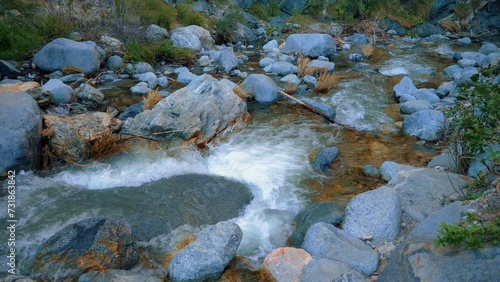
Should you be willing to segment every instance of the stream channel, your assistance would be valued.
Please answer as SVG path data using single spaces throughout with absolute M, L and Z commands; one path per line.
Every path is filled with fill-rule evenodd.
M 17 172 L 17 237 L 18 261 L 22 267 L 42 242 L 65 226 L 90 217 L 113 214 L 120 215 L 135 212 L 139 221 L 142 215 L 159 226 L 162 222 L 155 222 L 154 215 L 162 211 L 152 206 L 157 202 L 148 202 L 145 193 L 134 193 L 134 188 L 162 179 L 191 174 L 206 174 L 226 177 L 241 183 L 249 188 L 253 198 L 240 214 L 231 219 L 242 228 L 244 238 L 237 253 L 258 263 L 274 248 L 286 245 L 287 238 L 293 230 L 294 216 L 311 202 L 335 202 L 344 205 L 355 195 L 382 185 L 380 180 L 363 176 L 362 167 L 369 164 L 379 167 L 385 160 L 422 166 L 430 158 L 438 153 L 442 144 L 420 142 L 413 138 L 403 136 L 396 124 L 401 120 L 398 106 L 393 97 L 392 88 L 405 74 L 413 79 L 418 88 L 425 87 L 437 88 L 443 79 L 439 74 L 444 67 L 454 64 L 451 58 L 440 54 L 459 47 L 450 43 L 426 45 L 407 39 L 398 39 L 375 49 L 375 55 L 366 62 L 374 68 L 356 72 L 354 77 L 347 78 L 328 94 L 310 94 L 311 98 L 336 108 L 338 125 L 331 123 L 301 107 L 285 100 L 269 107 L 249 103 L 250 119 L 201 151 L 187 147 L 173 148 L 147 143 L 95 166 L 83 167 L 68 166 L 43 176 L 34 172 Z M 310 165 L 311 156 L 321 147 L 338 146 L 340 155 L 329 173 L 322 174 L 314 171 Z M 178 193 L 165 200 L 180 204 L 187 214 L 204 214 L 208 209 L 231 208 L 215 201 L 213 205 L 196 205 L 199 195 L 195 196 Z M 360 48 L 338 52 L 335 72 L 351 72 L 357 63 L 347 60 L 348 53 L 360 52 Z M 254 72 L 263 72 L 253 60 L 260 60 L 260 48 L 255 48 L 249 56 L 251 60 L 245 67 L 255 67 Z M 196 225 L 198 219 L 185 218 L 185 223 Z M 227 196 L 226 202 L 233 201 L 232 196 Z M 395 48 L 388 48 L 389 43 L 393 43 Z M 338 124 L 348 125 L 348 130 Z M 280 86 L 279 77 L 274 77 Z M 242 71 L 253 72 L 242 67 Z M 5 255 L 0 262 L 4 265 Z

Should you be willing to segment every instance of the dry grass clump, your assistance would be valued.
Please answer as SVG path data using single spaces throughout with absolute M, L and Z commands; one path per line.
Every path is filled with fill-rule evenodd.
M 285 83 L 284 92 L 291 95 L 294 94 L 298 87 L 298 84 L 293 83 L 291 82 L 287 82 Z
M 372 44 L 367 44 L 362 47 L 362 52 L 365 56 L 369 58 L 370 57 L 372 56 L 375 48 L 374 47 Z
M 297 76 L 299 77 L 303 77 L 306 75 L 310 75 L 314 73 L 315 72 L 315 68 L 308 67 L 308 65 L 311 61 L 312 60 L 308 57 L 300 56 L 297 59 Z
M 67 66 L 69 67 L 64 67 L 62 70 L 63 74 L 66 74 L 64 75 L 79 73 L 84 74 L 84 73 L 80 68 L 73 66 Z
M 460 26 L 457 22 L 450 20 L 443 20 L 439 22 L 440 27 L 444 29 L 445 31 L 454 32 L 459 32 L 461 31 L 461 27 Z
M 316 92 L 324 92 L 322 93 L 328 92 L 334 88 L 338 84 L 340 80 L 338 76 L 332 73 L 329 73 L 325 71 L 324 71 L 319 74 L 319 75 L 317 79 L 317 84 L 315 88 Z
M 87 159 L 101 160 L 113 155 L 117 154 L 125 150 L 125 146 L 124 143 L 120 143 L 121 139 L 115 135 L 113 135 L 109 129 L 105 129 L 100 138 L 95 139 L 92 143 L 92 145 Z
M 156 89 L 149 91 L 145 98 L 144 99 L 143 109 L 146 110 L 151 110 L 157 103 L 163 99 L 163 98 L 159 93 L 159 91 L 157 87 Z

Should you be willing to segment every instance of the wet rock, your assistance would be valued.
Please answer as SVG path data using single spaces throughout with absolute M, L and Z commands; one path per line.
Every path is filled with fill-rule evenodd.
M 173 30 L 170 40 L 172 41 L 174 46 L 178 47 L 191 49 L 198 52 L 203 49 L 208 50 L 213 49 L 215 40 L 211 36 L 209 31 L 201 27 L 194 25 L 189 25 L 191 26 L 176 28 L 178 29 Z
M 79 73 L 74 73 L 76 74 L 71 74 L 60 77 L 59 80 L 60 80 L 65 83 L 70 83 L 75 82 L 81 79 L 85 79 L 85 76 L 83 74 Z M 102 79 L 102 76 L 101 77 Z
M 169 81 L 167 77 L 161 76 L 159 77 L 158 78 L 158 86 L 163 89 L 167 88 L 169 84 Z
M 347 37 L 344 37 L 343 40 L 349 42 L 362 44 L 366 44 L 369 42 L 365 34 L 357 33 L 355 33 Z
M 361 273 L 355 270 L 347 265 L 335 260 L 326 259 L 313 259 L 310 263 L 306 265 L 302 273 L 300 282 L 308 282 L 312 281 L 319 282 L 345 281 L 366 282 L 371 281 Z
M 440 85 L 436 91 L 436 95 L 437 94 L 439 98 L 443 98 L 454 92 L 457 87 L 455 83 L 452 81 L 448 82 L 444 82 Z
M 178 74 L 177 81 L 181 83 L 188 84 L 190 83 L 198 77 L 197 75 L 192 73 L 189 71 L 183 71 Z
M 287 55 L 283 54 L 279 56 L 279 61 L 281 61 L 290 62 L 290 63 L 295 61 L 296 60 L 294 56 L 290 55 Z
M 61 80 L 57 79 L 50 79 L 43 87 L 52 93 L 55 105 L 65 104 L 70 103 L 72 98 L 74 95 L 74 90 L 68 85 L 64 84 Z
M 298 76 L 294 74 L 289 74 L 279 80 L 293 85 L 299 85 L 301 81 L 300 78 L 296 77 Z
M 129 73 L 131 74 L 135 73 L 136 74 L 140 74 L 150 72 L 154 73 L 154 69 L 149 63 L 143 62 L 139 62 L 133 65 L 133 73 Z
M 272 79 L 265 75 L 261 74 L 251 74 L 244 80 L 242 86 L 245 91 L 252 94 L 255 100 L 260 103 L 273 103 L 277 101 L 280 95 L 277 93 L 278 87 L 276 83 Z
M 442 28 L 436 25 L 429 23 L 425 23 L 421 25 L 414 28 L 413 30 L 419 37 L 423 38 L 428 37 L 432 35 L 439 34 L 440 36 L 444 32 Z
M 151 111 L 146 111 L 139 114 L 132 119 L 127 119 L 123 125 L 122 132 L 128 134 L 149 134 L 157 132 L 169 132 L 167 133 L 153 136 L 160 140 L 187 140 L 194 139 L 197 144 L 205 144 L 214 138 L 216 134 L 220 134 L 224 130 L 231 127 L 235 123 L 246 113 L 246 105 L 240 98 L 236 96 L 232 90 L 209 75 L 204 74 L 198 77 L 185 87 L 178 90 L 159 102 Z
M 277 282 L 285 282 L 300 281 L 303 270 L 312 259 L 311 255 L 301 249 L 286 247 L 276 249 L 269 253 L 264 260 L 261 270 L 264 272 L 263 276 Z
M 443 153 L 435 157 L 428 163 L 427 167 L 432 168 L 437 167 L 441 167 L 445 168 L 449 171 L 451 172 L 458 173 L 459 171 L 456 160 L 457 159 L 451 155 L 453 154 L 446 152 Z
M 177 254 L 171 262 L 168 268 L 169 276 L 172 281 L 187 281 L 202 280 L 214 277 L 219 277 L 235 255 L 242 238 L 242 232 L 238 225 L 227 220 L 205 228 L 197 235 L 196 239 Z
M 327 34 L 292 34 L 286 39 L 285 46 L 282 50 L 283 53 L 293 53 L 315 58 L 321 56 L 325 56 L 327 57 L 335 54 L 336 50 L 335 42 L 331 36 Z
M 488 281 L 494 281 L 500 275 L 500 271 L 497 266 L 500 262 L 500 252 L 498 246 L 488 244 L 484 247 L 479 249 L 456 248 L 450 247 L 442 247 L 436 248 L 433 241 L 437 235 L 438 227 L 443 221 L 452 224 L 457 223 L 463 214 L 465 209 L 460 202 L 455 202 L 441 209 L 423 221 L 413 229 L 409 236 L 394 252 L 387 266 L 376 281 L 415 281 L 415 279 L 422 281 L 471 281 L 475 280 Z
M 92 109 L 98 108 L 102 103 L 104 99 L 104 94 L 99 90 L 95 88 L 88 84 L 84 83 L 75 89 L 75 92 L 78 92 L 77 96 L 79 100 L 83 104 L 87 105 Z
M 446 78 L 452 78 L 453 77 L 455 73 L 459 73 L 462 72 L 463 68 L 458 65 L 453 65 L 446 67 L 442 72 Z
M 317 60 L 313 60 L 306 66 L 309 67 L 315 68 L 317 69 L 321 69 L 325 70 L 332 73 L 335 67 L 335 63 L 327 61 Z
M 400 104 L 400 109 L 401 113 L 406 114 L 410 114 L 423 110 L 428 110 L 433 109 L 433 106 L 429 102 L 421 100 L 414 100 L 416 101 L 411 101 L 405 102 Z
M 158 42 L 163 40 L 167 38 L 168 36 L 168 32 L 166 29 L 154 24 L 153 24 L 149 26 L 148 27 L 145 32 L 145 38 L 150 42 Z
M 383 180 L 388 181 L 389 181 L 399 173 L 405 171 L 407 171 L 415 169 L 415 167 L 408 165 L 404 165 L 400 164 L 390 161 L 386 161 L 381 165 L 380 169 L 380 173 Z
M 421 88 L 414 91 L 413 91 L 412 95 L 416 97 L 417 100 L 426 101 L 431 104 L 432 104 L 436 103 L 440 101 L 440 99 L 436 94 L 436 90 L 434 89 L 425 88 Z
M 88 114 L 83 114 L 71 117 L 65 116 L 58 116 L 48 115 L 44 116 L 44 123 L 49 131 L 54 131 L 49 140 L 49 145 L 53 153 L 57 156 L 66 160 L 76 162 L 80 162 L 88 158 L 90 151 L 92 142 L 97 139 L 102 137 L 103 131 L 108 130 L 115 133 L 120 127 L 122 122 L 116 119 L 107 113 L 99 112 L 92 112 Z
M 379 178 L 380 176 L 380 172 L 375 166 L 371 165 L 365 165 L 363 168 L 363 174 L 366 176 L 375 178 Z
M 4 60 L 0 59 L 0 77 L 16 77 L 21 74 L 20 73 L 16 66 L 18 64 L 14 61 L 12 61 Z
M 482 46 L 481 47 L 478 51 L 480 53 L 484 55 L 487 55 L 491 53 L 495 53 L 499 51 L 499 49 L 495 44 L 491 43 L 487 43 Z
M 112 269 L 108 269 L 105 271 L 91 271 L 86 273 L 82 275 L 78 278 L 77 282 L 99 282 L 120 281 L 124 281 L 124 282 L 128 281 L 157 282 L 163 282 L 160 278 L 144 274 L 137 273 L 132 271 Z
M 346 208 L 345 215 L 345 219 L 343 223 L 343 229 L 347 232 L 361 239 L 366 238 L 371 238 L 369 244 L 378 245 L 383 244 L 385 240 L 390 241 L 394 241 L 400 233 L 401 211 L 401 204 L 395 191 L 392 187 L 383 186 L 376 189 L 358 195 L 351 199 Z
M 87 270 L 98 266 L 106 268 L 125 269 L 129 269 L 137 263 L 138 259 L 138 251 L 130 225 L 126 222 L 118 218 L 113 217 L 109 218 L 96 218 L 86 219 L 66 227 L 51 237 L 38 248 L 32 267 L 32 272 L 37 278 L 52 281 L 63 281 L 67 279 L 76 279 Z
M 126 120 L 128 118 L 132 118 L 136 116 L 136 115 L 140 113 L 144 110 L 143 108 L 144 100 L 141 101 L 126 108 L 118 117 L 118 119 L 122 120 Z
M 217 65 L 222 68 L 223 71 L 227 74 L 229 74 L 232 70 L 237 68 L 238 66 L 238 60 L 232 48 L 223 48 L 217 61 Z
M 494 156 L 492 152 L 497 155 L 500 151 L 500 144 L 496 144 L 492 145 L 486 147 L 484 152 L 477 154 L 471 162 L 468 170 L 467 175 L 471 177 L 477 178 L 479 173 L 482 172 L 486 175 L 492 175 L 496 170 L 497 172 L 499 168 L 495 169 L 495 165 L 493 161 L 494 160 Z
M 422 168 L 402 172 L 391 179 L 387 186 L 393 187 L 396 191 L 402 204 L 403 214 L 403 222 L 405 222 L 405 228 L 411 228 L 415 224 L 422 221 L 429 216 L 443 207 L 445 204 L 456 200 L 463 196 L 463 186 L 469 181 L 468 177 L 444 171 L 439 171 L 434 169 Z
M 107 59 L 107 67 L 112 71 L 114 71 L 118 69 L 122 66 L 123 62 L 123 60 L 120 56 L 114 55 Z
M 52 104 L 53 104 L 53 96 L 51 92 L 46 89 L 42 87 L 36 87 L 34 88 L 27 91 L 27 92 L 37 103 L 40 108 L 46 108 Z
M 349 54 L 348 58 L 350 59 L 348 60 L 355 61 L 364 61 L 368 59 L 368 57 L 360 53 L 351 53 L 353 54 Z
M 152 90 L 148 87 L 148 83 L 146 82 L 141 82 L 130 88 L 130 91 L 135 95 L 145 95 L 151 91 Z
M 6 93 L 0 93 L 0 137 L 0 161 L 0 173 L 13 169 L 23 170 L 31 170 L 37 168 L 40 154 L 41 130 L 41 117 L 37 103 L 30 95 L 25 92 L 8 92 Z
M 403 125 L 402 129 L 405 134 L 419 138 L 428 141 L 435 141 L 441 139 L 444 133 L 445 120 L 444 115 L 441 111 L 431 110 L 422 110 L 412 114 L 403 121 Z
M 374 273 L 378 267 L 378 253 L 362 241 L 343 230 L 339 229 L 332 225 L 320 222 L 311 226 L 307 232 L 301 247 L 316 259 L 320 259 L 324 258 L 339 261 L 348 265 L 354 269 L 368 275 Z
M 272 64 L 277 61 L 276 60 L 268 57 L 264 58 L 259 61 L 259 66 L 263 68 L 267 67 L 267 66 Z
M 134 79 L 135 78 L 143 82 L 145 82 L 148 84 L 148 88 L 153 89 L 157 87 L 158 83 L 158 79 L 156 75 L 152 72 L 145 72 L 147 73 L 143 73 L 134 75 Z
M 101 63 L 105 60 L 105 51 L 101 48 L 91 41 L 79 42 L 64 38 L 58 38 L 45 45 L 42 49 L 35 54 L 33 61 L 37 68 L 47 71 L 61 70 L 66 67 L 76 67 L 82 70 L 86 74 L 91 74 L 97 72 Z
M 393 90 L 396 98 L 400 98 L 403 94 L 412 95 L 417 89 L 413 83 L 413 82 L 410 77 L 405 76 L 400 82 L 393 87 Z
M 363 63 L 358 63 L 353 67 L 353 71 L 359 72 L 364 71 L 374 71 L 375 69 L 376 68 L 370 65 L 371 64 Z
M 317 171 L 321 172 L 325 172 L 329 170 L 335 161 L 339 154 L 340 153 L 338 148 L 336 147 L 330 147 L 328 148 L 323 148 L 319 150 L 319 151 L 311 162 L 312 167 Z
M 317 79 L 313 76 L 311 75 L 307 75 L 305 76 L 304 77 L 304 82 L 308 84 L 314 86 L 312 87 L 316 87 L 317 83 Z
M 319 203 L 313 203 L 297 214 L 295 218 L 295 224 L 296 228 L 290 236 L 288 240 L 292 246 L 299 247 L 302 245 L 305 236 L 307 231 L 310 227 L 312 225 L 319 222 L 323 222 L 331 224 L 337 226 L 339 226 L 343 219 L 344 212 L 344 208 L 338 204 L 333 202 L 321 202 Z
M 311 107 L 327 116 L 330 120 L 334 120 L 336 116 L 336 112 L 335 109 L 331 108 L 329 105 L 323 104 L 314 100 L 307 98 L 301 98 L 300 100 L 304 103 L 310 107 Z
M 457 39 L 457 43 L 459 43 L 461 45 L 470 45 L 472 41 L 471 40 L 469 37 L 462 37 L 464 38 Z
M 264 68 L 264 72 L 265 71 L 269 73 L 274 73 L 280 75 L 285 75 L 290 74 L 297 73 L 297 67 L 289 62 L 279 61 L 280 62 L 275 62 L 271 64 Z

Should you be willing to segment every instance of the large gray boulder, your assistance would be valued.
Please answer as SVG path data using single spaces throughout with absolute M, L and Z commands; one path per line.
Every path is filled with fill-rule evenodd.
M 440 111 L 434 110 L 422 110 L 412 114 L 403 121 L 403 125 L 402 129 L 405 134 L 419 138 L 428 141 L 435 141 L 441 139 L 444 133 L 445 121 L 444 114 Z
M 0 93 L 0 137 L 0 166 L 0 173 L 15 169 L 31 170 L 36 168 L 38 164 L 40 154 L 41 130 L 42 125 L 40 112 L 37 103 L 30 95 L 25 92 L 9 92 L 5 93 Z
M 209 75 L 205 74 L 194 79 L 189 85 L 176 91 L 162 100 L 151 110 L 145 111 L 125 121 L 122 128 L 122 132 L 126 134 L 131 134 L 150 135 L 159 140 L 192 140 L 201 145 L 205 144 L 226 129 L 230 127 L 236 122 L 241 119 L 246 112 L 246 104 L 228 87 L 216 79 Z M 163 134 L 151 135 L 158 132 L 164 132 Z
M 272 79 L 265 75 L 261 74 L 250 74 L 243 82 L 243 89 L 247 92 L 253 94 L 254 99 L 258 102 L 263 103 L 273 103 L 277 101 L 279 97 L 277 84 Z
M 348 265 L 354 269 L 368 275 L 372 274 L 377 270 L 379 261 L 378 254 L 369 246 L 359 239 L 349 233 L 330 224 L 320 222 L 313 225 L 308 230 L 301 247 L 316 259 L 324 258 L 339 261 Z
M 200 281 L 208 278 L 219 277 L 235 255 L 240 243 L 242 239 L 242 232 L 238 225 L 232 222 L 224 221 L 205 228 L 197 235 L 196 239 L 177 254 L 171 262 L 168 268 L 169 276 L 172 281 Z
M 335 42 L 331 36 L 327 34 L 292 34 L 286 39 L 285 46 L 282 50 L 283 53 L 293 53 L 315 58 L 320 56 L 324 56 L 326 57 L 334 55 L 336 51 L 336 47 Z
M 202 49 L 208 50 L 213 49 L 215 41 L 211 36 L 209 31 L 201 27 L 194 25 L 178 28 L 173 31 L 170 39 L 173 43 L 174 46 L 178 47 L 191 49 L 198 52 L 204 50 Z
M 326 282 L 339 281 L 366 282 L 370 281 L 366 276 L 347 265 L 335 260 L 326 259 L 314 259 L 308 264 L 307 264 L 302 273 L 301 282 Z
M 369 244 L 378 245 L 383 244 L 385 240 L 390 241 L 394 241 L 400 233 L 401 211 L 401 203 L 396 192 L 392 187 L 383 186 L 381 187 L 358 195 L 351 199 L 346 208 L 346 213 L 343 225 L 344 230 L 361 239 L 365 238 L 370 240 Z
M 421 221 L 440 209 L 446 203 L 457 200 L 464 195 L 463 187 L 470 179 L 468 177 L 444 171 L 439 171 L 435 169 L 423 168 L 402 172 L 395 176 L 387 185 L 394 188 L 398 195 L 402 205 L 403 215 L 403 220 L 408 228 Z
M 440 101 L 440 98 L 436 95 L 436 91 L 435 89 L 421 88 L 416 90 L 411 94 L 418 100 L 420 100 L 430 102 L 428 103 L 433 104 Z
M 500 275 L 500 268 L 497 267 L 500 263 L 500 247 L 488 244 L 484 247 L 479 249 L 471 249 L 451 247 L 442 247 L 436 248 L 433 241 L 438 236 L 439 225 L 443 222 L 450 224 L 458 223 L 466 211 L 467 206 L 462 206 L 462 202 L 455 202 L 441 209 L 423 221 L 414 228 L 406 240 L 401 244 L 397 248 L 393 253 L 387 266 L 378 278 L 378 281 L 459 281 L 496 281 Z
M 416 100 L 412 101 L 408 101 L 400 104 L 400 109 L 401 113 L 406 114 L 412 114 L 419 111 L 424 110 L 429 110 L 433 109 L 433 105 L 428 102 L 423 100 Z
M 82 70 L 86 74 L 91 74 L 97 72 L 101 64 L 105 58 L 105 51 L 101 48 L 91 41 L 79 42 L 64 38 L 58 38 L 45 45 L 40 51 L 35 54 L 33 61 L 36 67 L 49 72 L 60 70 L 66 67 L 76 67 Z
M 96 266 L 112 269 L 129 269 L 137 263 L 139 257 L 138 250 L 130 225 L 123 220 L 115 217 L 108 218 L 96 218 L 86 219 L 71 225 L 63 229 L 51 237 L 40 246 L 37 251 L 31 269 L 32 274 L 41 280 L 56 281 L 75 280 L 82 274 L 89 269 Z
M 495 53 L 499 51 L 499 49 L 495 44 L 491 43 L 487 43 L 480 47 L 481 48 L 477 51 L 480 53 L 484 55 L 487 55 L 491 53 Z
M 338 226 L 343 221 L 344 208 L 338 204 L 334 202 L 322 202 L 318 203 L 314 203 L 309 206 L 297 214 L 295 218 L 295 225 L 296 227 L 294 231 L 290 236 L 288 240 L 292 246 L 299 247 L 302 245 L 304 237 L 307 231 L 310 227 L 312 225 L 319 222 L 323 222 Z
M 53 94 L 53 101 L 55 105 L 64 104 L 70 103 L 74 94 L 74 90 L 68 85 L 67 85 L 60 80 L 58 79 L 51 79 L 45 83 L 43 87 Z

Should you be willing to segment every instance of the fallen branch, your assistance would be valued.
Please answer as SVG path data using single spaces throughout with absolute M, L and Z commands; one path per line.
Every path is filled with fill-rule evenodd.
M 313 112 L 324 117 L 326 119 L 332 123 L 335 123 L 334 119 L 333 119 L 326 114 L 308 105 L 302 101 L 290 95 L 283 91 L 278 89 L 277 92 L 280 94 L 293 101 L 296 102 L 301 105 Z

